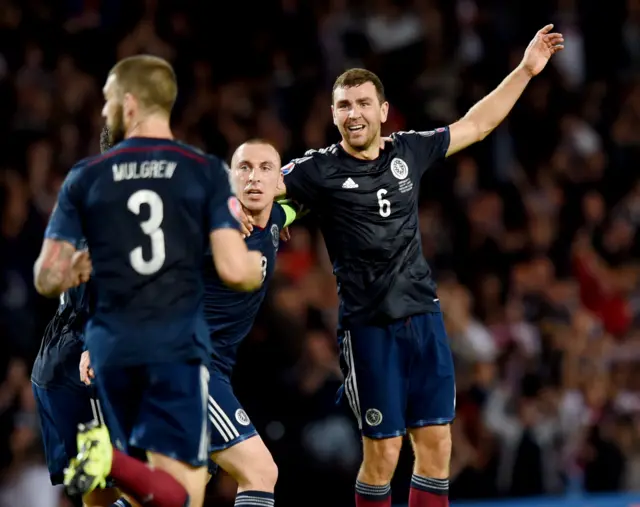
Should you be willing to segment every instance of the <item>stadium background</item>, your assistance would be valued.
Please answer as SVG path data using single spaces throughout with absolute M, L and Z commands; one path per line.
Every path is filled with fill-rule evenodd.
M 237 144 L 254 135 L 271 140 L 284 159 L 337 141 L 329 110 L 329 90 L 335 76 L 349 66 L 364 66 L 381 74 L 392 105 L 387 131 L 430 128 L 450 123 L 498 83 L 516 63 L 534 32 L 550 20 L 566 35 L 566 50 L 531 84 L 507 122 L 482 144 L 455 157 L 425 176 L 420 210 L 424 252 L 435 267 L 458 374 L 458 418 L 454 426 L 451 497 L 454 501 L 553 495 L 563 498 L 552 506 L 579 505 L 582 493 L 640 491 L 640 282 L 638 265 L 640 205 L 640 1 L 537 0 L 404 0 L 262 0 L 255 2 L 92 0 L 0 0 L 0 471 L 0 506 L 58 506 L 59 492 L 48 487 L 28 374 L 44 326 L 57 305 L 36 295 L 32 285 L 32 265 L 38 253 L 46 220 L 66 171 L 76 160 L 98 151 L 102 84 L 109 67 L 119 58 L 146 51 L 172 60 L 179 75 L 180 93 L 174 124 L 177 137 L 226 158 Z M 292 240 L 281 249 L 277 274 L 263 311 L 242 352 L 237 370 L 236 389 L 279 464 L 278 505 L 352 506 L 353 483 L 359 460 L 359 440 L 349 414 L 332 404 L 339 381 L 334 334 L 337 300 L 327 254 L 311 219 L 293 228 Z M 232 506 L 235 484 L 223 474 L 211 484 L 209 505 Z M 393 484 L 395 501 L 406 501 L 411 460 L 406 453 Z M 640 496 L 603 500 L 603 506 L 629 506 Z

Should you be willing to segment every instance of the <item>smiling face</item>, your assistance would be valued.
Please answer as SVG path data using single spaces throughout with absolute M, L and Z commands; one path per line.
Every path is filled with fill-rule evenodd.
M 388 105 L 386 101 L 381 103 L 375 86 L 372 82 L 368 81 L 354 86 L 340 86 L 334 89 L 332 109 L 334 123 L 338 128 L 343 140 L 348 146 L 357 151 L 364 151 L 373 145 L 379 143 L 382 123 L 387 121 Z
M 278 191 L 282 176 L 280 169 L 281 163 L 279 154 L 271 144 L 263 141 L 250 141 L 240 146 L 233 155 L 231 165 L 232 181 L 238 197 L 244 206 L 250 211 L 258 212 L 263 210 L 272 203 Z

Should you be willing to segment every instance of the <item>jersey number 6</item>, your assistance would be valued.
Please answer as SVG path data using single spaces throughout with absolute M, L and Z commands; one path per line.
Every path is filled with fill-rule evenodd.
M 166 255 L 164 233 L 160 227 L 163 221 L 163 202 L 161 198 L 157 193 L 150 190 L 139 190 L 132 194 L 128 200 L 127 205 L 128 209 L 134 214 L 139 215 L 141 210 L 141 205 L 146 204 L 149 208 L 149 217 L 146 221 L 139 223 L 144 234 L 148 235 L 151 243 L 151 257 L 148 261 L 144 259 L 142 246 L 137 247 L 131 251 L 129 257 L 132 268 L 141 275 L 150 275 L 160 270 L 165 261 Z
M 383 196 L 387 194 L 387 189 L 379 189 L 376 195 L 378 200 L 379 210 L 379 214 L 383 217 L 389 217 L 391 213 L 391 204 L 389 200 L 383 198 Z

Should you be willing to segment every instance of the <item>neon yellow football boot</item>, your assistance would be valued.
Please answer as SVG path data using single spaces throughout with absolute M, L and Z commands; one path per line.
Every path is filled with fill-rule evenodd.
M 77 441 L 78 455 L 70 461 L 70 466 L 64 471 L 64 483 L 70 495 L 83 495 L 89 493 L 97 488 L 104 488 L 106 484 L 106 479 L 111 471 L 113 450 L 108 431 L 105 425 L 97 425 L 93 423 L 86 425 L 79 425 L 79 431 L 77 435 Z

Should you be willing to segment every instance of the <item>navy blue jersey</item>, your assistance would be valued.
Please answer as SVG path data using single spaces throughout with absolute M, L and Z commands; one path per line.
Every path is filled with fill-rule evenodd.
M 213 349 L 212 358 L 213 365 L 225 374 L 230 375 L 236 360 L 237 351 L 240 344 L 250 331 L 266 293 L 268 283 L 273 273 L 279 245 L 279 235 L 286 222 L 285 210 L 278 203 L 274 203 L 268 225 L 263 229 L 256 227 L 246 241 L 248 249 L 262 252 L 262 287 L 255 292 L 238 292 L 228 288 L 220 279 L 212 261 L 210 249 L 204 259 L 205 285 L 205 313 Z
M 42 387 L 69 383 L 80 384 L 78 368 L 81 354 L 83 350 L 83 332 L 90 315 L 90 286 L 92 282 L 71 289 L 60 296 L 60 303 L 54 316 L 47 326 L 43 338 L 39 351 L 33 366 L 31 378 L 33 382 Z
M 445 157 L 449 144 L 449 129 L 445 128 L 426 132 L 404 132 L 393 134 L 391 143 L 387 143 L 376 160 L 361 160 L 348 155 L 339 144 L 318 151 L 312 150 L 304 157 L 293 161 L 282 168 L 288 196 L 316 213 L 334 269 L 341 301 L 341 318 L 343 323 L 371 323 L 392 320 L 430 311 L 439 311 L 435 287 L 428 264 L 423 256 L 418 221 L 418 198 L 421 176 L 438 160 Z
M 237 212 L 241 205 L 231 193 L 228 170 L 222 161 L 180 143 L 164 139 L 130 138 L 99 156 L 86 159 L 75 166 L 66 178 L 46 232 L 46 237 L 75 243 L 82 237 L 86 238 L 92 260 L 95 303 L 95 310 L 86 327 L 85 338 L 94 366 L 130 366 L 160 362 L 207 361 L 209 354 L 208 335 L 203 313 L 202 253 L 208 244 L 210 231 L 222 228 L 238 229 Z

